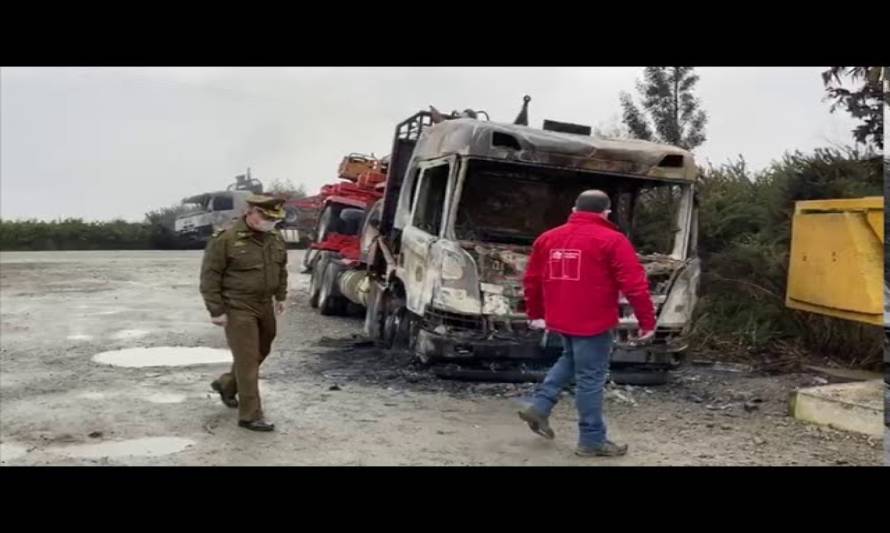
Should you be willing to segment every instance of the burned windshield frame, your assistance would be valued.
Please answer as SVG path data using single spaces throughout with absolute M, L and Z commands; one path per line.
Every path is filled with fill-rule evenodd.
M 613 207 L 609 218 L 626 235 L 633 240 L 635 219 L 641 190 L 665 187 L 679 187 L 680 192 L 690 185 L 675 182 L 576 170 L 478 158 L 467 158 L 464 162 L 459 188 L 460 194 L 450 225 L 455 239 L 466 241 L 481 241 L 518 245 L 531 245 L 541 233 L 566 222 L 578 193 L 588 189 L 601 189 L 610 195 Z M 520 185 L 524 183 L 537 185 L 523 194 Z M 678 218 L 674 215 L 671 219 L 676 234 Z M 550 199 L 549 205 L 541 206 L 538 202 L 546 198 Z M 675 204 L 671 212 L 676 215 L 679 205 Z M 670 246 L 666 246 L 664 253 L 671 253 Z M 498 213 L 493 215 L 489 212 L 497 208 Z M 674 200 L 683 198 L 681 192 Z

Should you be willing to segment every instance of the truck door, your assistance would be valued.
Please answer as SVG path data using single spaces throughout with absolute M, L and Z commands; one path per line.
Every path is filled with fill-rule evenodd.
M 402 251 L 400 255 L 408 309 L 413 312 L 420 315 L 431 298 L 431 284 L 428 279 L 430 246 L 440 237 L 445 222 L 447 193 L 449 189 L 449 181 L 452 165 L 450 160 L 440 160 L 422 166 L 414 196 L 410 223 L 402 232 Z

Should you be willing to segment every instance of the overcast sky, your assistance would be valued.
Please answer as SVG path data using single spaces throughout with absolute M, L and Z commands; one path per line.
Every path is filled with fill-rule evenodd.
M 279 177 L 305 184 L 311 194 L 334 177 L 341 157 L 350 152 L 374 152 L 380 157 L 388 152 L 395 123 L 432 104 L 442 111 L 469 108 L 486 110 L 494 121 L 512 122 L 520 108 L 523 94 L 531 95 L 530 124 L 538 128 L 544 118 L 607 127 L 620 123 L 619 91 L 632 90 L 642 68 L 628 68 L 3 68 L 0 72 L 0 216 L 7 219 L 69 217 L 140 220 L 147 211 L 179 202 L 185 196 L 224 188 L 248 167 L 266 184 Z M 698 68 L 701 79 L 696 91 L 709 115 L 706 142 L 694 152 L 700 161 L 721 164 L 741 153 L 753 168 L 763 168 L 787 150 L 808 150 L 833 143 L 850 144 L 855 123 L 843 110 L 830 115 L 820 76 L 821 68 L 745 68 Z

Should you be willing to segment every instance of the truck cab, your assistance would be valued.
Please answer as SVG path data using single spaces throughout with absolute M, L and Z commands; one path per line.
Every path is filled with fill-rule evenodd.
M 370 225 L 377 236 L 368 253 L 372 279 L 365 328 L 370 336 L 412 349 L 423 362 L 483 365 L 490 369 L 552 361 L 559 353 L 558 337 L 528 329 L 522 280 L 534 240 L 544 231 L 565 223 L 578 193 L 595 187 L 609 193 L 613 203 L 612 219 L 642 252 L 640 259 L 648 272 L 658 320 L 655 343 L 645 348 L 631 346 L 628 336 L 638 328 L 633 312 L 623 299 L 612 367 L 643 368 L 663 373 L 684 349 L 698 287 L 699 263 L 696 254 L 695 164 L 691 153 L 678 148 L 641 141 L 594 139 L 580 126 L 547 121 L 544 129 L 457 117 L 434 122 L 421 112 L 398 128 L 379 222 Z

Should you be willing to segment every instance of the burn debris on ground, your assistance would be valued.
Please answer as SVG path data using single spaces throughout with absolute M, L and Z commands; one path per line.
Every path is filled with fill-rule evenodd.
M 720 418 L 710 420 L 717 427 L 731 426 L 716 421 L 735 418 L 776 417 L 777 421 L 787 415 L 787 390 L 813 385 L 820 378 L 809 374 L 787 375 L 779 382 L 741 365 L 696 365 L 684 366 L 674 371 L 668 384 L 654 387 L 608 384 L 604 396 L 607 403 L 621 409 L 635 409 L 642 403 L 673 401 L 687 404 L 686 412 L 699 409 L 704 416 Z M 382 387 L 390 390 L 410 392 L 441 393 L 458 398 L 493 397 L 518 399 L 531 397 L 536 386 L 534 382 L 516 383 L 464 381 L 437 378 L 435 369 L 421 365 L 410 352 L 380 349 L 359 334 L 340 338 L 325 337 L 316 343 L 315 357 L 305 358 L 301 368 L 323 377 L 329 390 L 344 390 L 348 395 L 350 384 Z M 574 387 L 570 386 L 565 390 L 569 398 L 574 395 Z
M 499 383 L 440 379 L 436 374 L 436 369 L 420 364 L 410 352 L 380 349 L 359 334 L 340 338 L 323 337 L 316 343 L 316 347 L 325 349 L 316 353 L 316 357 L 305 363 L 309 370 L 324 377 L 332 385 L 342 389 L 346 383 L 377 386 L 421 392 L 435 392 L 444 393 L 457 397 L 485 396 L 502 397 L 517 397 L 526 396 L 534 390 L 534 383 Z

